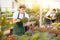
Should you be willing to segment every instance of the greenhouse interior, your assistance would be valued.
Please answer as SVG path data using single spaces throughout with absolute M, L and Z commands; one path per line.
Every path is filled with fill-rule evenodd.
M 60 0 L 0 0 L 0 40 L 60 40 Z

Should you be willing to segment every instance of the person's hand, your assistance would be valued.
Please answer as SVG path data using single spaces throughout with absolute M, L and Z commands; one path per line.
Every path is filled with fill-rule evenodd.
M 20 22 L 20 19 L 15 20 L 18 22 Z
M 50 17 L 49 20 L 52 20 Z
M 35 22 L 37 21 L 33 21 L 33 22 L 30 23 L 32 24 L 37 23 Z

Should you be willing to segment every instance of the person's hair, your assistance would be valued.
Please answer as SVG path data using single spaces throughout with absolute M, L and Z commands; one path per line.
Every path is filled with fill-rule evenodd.
M 53 11 L 56 11 L 56 9 L 53 9 Z
M 21 5 L 20 7 L 19 5 L 19 9 L 23 8 L 27 8 L 26 7 L 25 5 Z

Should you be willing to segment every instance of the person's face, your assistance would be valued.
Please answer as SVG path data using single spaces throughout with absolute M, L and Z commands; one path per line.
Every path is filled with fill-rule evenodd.
M 52 11 L 52 13 L 56 13 L 56 11 Z
M 25 8 L 20 8 L 20 12 L 23 13 L 25 12 Z

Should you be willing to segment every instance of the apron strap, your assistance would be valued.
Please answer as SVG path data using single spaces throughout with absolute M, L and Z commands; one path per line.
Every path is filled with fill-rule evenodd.
M 17 18 L 18 20 L 19 18 L 20 12 L 19 11 Z
M 23 19 L 25 17 L 25 13 L 23 13 Z
M 19 11 L 17 19 L 19 19 L 20 12 Z M 25 13 L 23 13 L 23 19 L 25 17 Z

